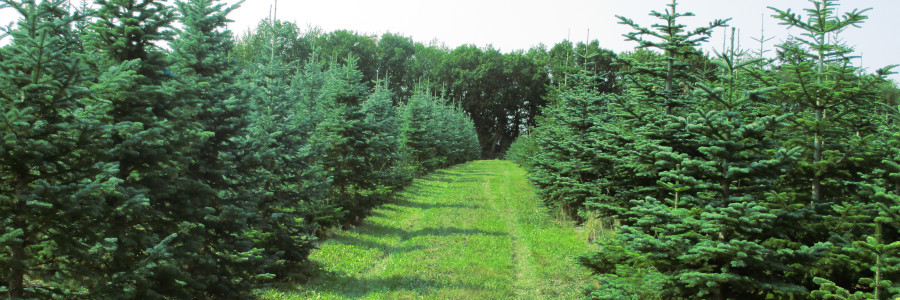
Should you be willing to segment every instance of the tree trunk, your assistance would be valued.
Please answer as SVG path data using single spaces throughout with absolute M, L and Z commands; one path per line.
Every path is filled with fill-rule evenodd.
M 816 118 L 816 124 L 814 140 L 814 164 L 819 163 L 822 159 L 822 154 L 824 143 L 820 130 L 824 117 L 824 109 L 825 105 L 821 100 L 817 99 L 815 108 Z M 821 202 L 821 175 L 817 172 L 813 176 L 812 191 L 812 203 L 817 203 Z M 821 85 L 823 81 L 824 71 L 824 60 L 825 54 L 824 49 L 818 49 L 817 84 Z M 820 33 L 819 38 L 820 45 L 825 43 L 825 35 Z
M 822 108 L 821 103 L 817 101 L 816 116 L 817 126 L 815 130 L 814 143 L 814 163 L 818 163 L 823 159 L 822 155 L 824 144 L 818 124 L 821 124 L 823 117 L 823 112 L 824 108 Z M 817 170 L 813 177 L 812 190 L 812 203 L 817 203 L 821 202 L 821 175 Z
M 876 253 L 875 278 L 875 288 L 874 299 L 881 299 L 881 289 L 878 285 L 882 278 L 883 253 L 881 252 Z M 882 227 L 880 223 L 876 225 L 876 236 L 878 244 L 883 244 L 882 231 Z
M 671 114 L 672 110 L 672 105 L 671 100 L 673 88 L 673 77 L 674 57 L 674 53 L 669 52 L 668 56 L 667 67 L 667 75 L 665 83 L 666 103 L 665 102 L 666 115 Z
M 12 262 L 10 268 L 10 273 L 8 281 L 9 295 L 10 299 L 15 299 L 23 297 L 25 268 L 24 270 L 25 252 L 25 235 L 23 231 L 23 235 L 11 242 L 10 249 Z M 21 181 L 16 185 L 15 200 L 13 207 L 13 230 L 18 229 L 26 230 L 26 223 L 24 211 L 24 203 L 21 199 L 25 189 L 25 184 Z
M 23 295 L 24 269 L 21 261 L 25 259 L 24 244 L 21 240 L 12 242 L 11 249 L 11 257 L 13 261 L 10 271 L 10 275 L 8 284 L 9 290 L 9 298 L 14 299 L 21 298 Z M 18 220 L 13 223 L 20 223 Z M 14 225 L 18 228 L 18 224 Z

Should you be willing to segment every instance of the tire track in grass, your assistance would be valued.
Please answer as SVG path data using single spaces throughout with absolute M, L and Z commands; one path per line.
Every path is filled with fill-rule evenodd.
M 510 196 L 507 190 L 494 191 L 491 187 L 491 179 L 484 182 L 484 194 L 490 197 L 490 202 L 496 211 L 500 212 L 505 221 L 508 230 L 510 234 L 510 245 L 513 250 L 511 259 L 515 267 L 515 276 L 516 280 L 513 287 L 517 299 L 523 299 L 536 296 L 541 294 L 536 281 L 537 277 L 531 257 L 531 252 L 525 240 L 518 222 L 514 217 L 516 213 L 509 204 Z M 506 182 L 509 176 L 509 172 L 505 170 L 503 176 L 499 178 L 503 181 L 501 186 L 507 187 Z

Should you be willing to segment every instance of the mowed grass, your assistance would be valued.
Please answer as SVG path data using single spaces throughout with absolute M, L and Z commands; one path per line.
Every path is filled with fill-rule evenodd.
M 575 262 L 575 256 L 589 252 L 588 244 L 569 222 L 555 220 L 541 204 L 528 184 L 523 169 L 508 161 L 476 161 L 437 172 L 415 182 L 394 200 L 378 209 L 355 229 L 336 232 L 313 252 L 310 259 L 318 269 L 307 282 L 282 284 L 259 293 L 261 299 L 416 299 L 506 299 L 582 298 L 581 287 L 586 284 L 589 272 Z

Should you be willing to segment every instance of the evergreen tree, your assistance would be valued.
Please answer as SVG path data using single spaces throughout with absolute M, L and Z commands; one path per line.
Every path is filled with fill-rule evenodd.
M 664 12 L 651 11 L 650 15 L 659 19 L 663 22 L 649 27 L 643 27 L 624 17 L 618 16 L 620 23 L 631 27 L 634 31 L 624 35 L 627 41 L 633 41 L 638 43 L 637 49 L 657 49 L 664 52 L 663 62 L 650 60 L 650 64 L 635 64 L 631 61 L 619 61 L 632 70 L 625 74 L 643 74 L 659 80 L 654 82 L 643 82 L 635 81 L 646 78 L 641 76 L 631 76 L 632 83 L 647 93 L 645 105 L 659 105 L 665 108 L 665 114 L 671 114 L 675 108 L 684 106 L 691 103 L 680 97 L 687 94 L 688 86 L 697 80 L 690 72 L 686 72 L 690 66 L 685 60 L 691 56 L 697 56 L 699 51 L 696 47 L 701 43 L 707 41 L 713 30 L 718 27 L 724 27 L 729 19 L 710 22 L 708 26 L 696 28 L 692 30 L 686 30 L 687 26 L 679 22 L 679 18 L 694 16 L 691 12 L 682 13 L 677 11 L 677 1 L 673 0 Z M 643 36 L 648 36 L 655 39 L 648 39 Z
M 103 147 L 99 140 L 109 133 L 102 125 L 107 122 L 110 103 L 89 96 L 91 81 L 80 44 L 73 42 L 78 38 L 73 26 L 84 16 L 68 14 L 64 1 L 19 1 L 5 0 L 0 7 L 13 9 L 21 15 L 16 28 L 7 32 L 13 39 L 0 49 L 0 142 L 0 223 L 3 232 L 0 236 L 0 287 L 9 298 L 83 297 L 91 287 L 89 278 L 96 275 L 91 267 L 103 263 L 97 255 L 98 249 L 105 245 L 105 216 L 112 208 L 106 203 L 123 182 L 115 177 L 117 166 L 94 154 L 95 147 Z
M 401 129 L 400 148 L 406 160 L 405 164 L 412 168 L 414 172 L 421 174 L 439 168 L 476 159 L 480 150 L 475 151 L 478 146 L 474 122 L 461 110 L 445 103 L 446 100 L 432 96 L 421 90 L 415 93 L 401 109 Z
M 401 137 L 401 148 L 406 157 L 409 161 L 408 164 L 412 166 L 416 173 L 423 173 L 438 167 L 441 163 L 436 142 L 438 141 L 437 130 L 434 118 L 435 103 L 432 97 L 426 93 L 421 91 L 417 91 L 402 108 Z
M 810 1 L 814 7 L 805 10 L 807 15 L 805 19 L 797 14 L 772 8 L 784 25 L 800 28 L 803 33 L 793 41 L 780 46 L 779 59 L 782 63 L 778 68 L 780 83 L 774 78 L 761 76 L 769 84 L 776 83 L 779 88 L 771 93 L 781 110 L 790 113 L 790 138 L 784 142 L 790 146 L 799 146 L 804 149 L 803 158 L 784 183 L 779 201 L 809 212 L 801 216 L 791 212 L 776 213 L 781 220 L 795 219 L 794 224 L 802 224 L 794 231 L 785 231 L 797 242 L 803 244 L 825 243 L 830 246 L 814 265 L 800 268 L 809 277 L 806 284 L 812 288 L 816 285 L 812 277 L 827 278 L 839 286 L 856 286 L 860 277 L 869 277 L 869 266 L 876 263 L 868 258 L 864 248 L 855 247 L 854 243 L 864 243 L 875 231 L 873 217 L 879 215 L 859 188 L 865 177 L 879 167 L 878 161 L 885 153 L 879 152 L 873 143 L 877 134 L 878 115 L 869 113 L 879 108 L 873 91 L 887 71 L 880 70 L 874 75 L 862 76 L 851 63 L 852 48 L 841 43 L 838 34 L 851 26 L 857 27 L 867 18 L 864 14 L 867 10 L 855 10 L 839 15 L 837 11 L 837 1 Z
M 105 276 L 96 280 L 101 287 L 96 295 L 134 298 L 189 297 L 204 286 L 189 284 L 196 283 L 189 262 L 200 247 L 190 235 L 203 225 L 197 222 L 196 215 L 208 209 L 194 200 L 195 193 L 213 193 L 208 189 L 202 189 L 203 184 L 188 174 L 194 160 L 192 149 L 207 138 L 196 121 L 195 98 L 181 97 L 170 81 L 174 79 L 166 73 L 169 66 L 166 55 L 156 44 L 171 39 L 172 33 L 168 28 L 175 19 L 172 7 L 153 1 L 99 0 L 96 21 L 90 25 L 86 44 L 101 81 L 112 81 L 116 85 L 96 91 L 97 96 L 112 102 L 111 123 L 115 130 L 111 137 L 112 146 L 101 154 L 118 163 L 118 177 L 124 183 L 112 205 L 115 209 L 104 216 L 110 226 L 107 233 L 112 244 L 108 263 L 97 266 Z
M 362 74 L 356 67 L 356 59 L 351 56 L 342 66 L 334 65 L 326 72 L 317 109 L 317 113 L 323 118 L 316 125 L 312 139 L 314 146 L 322 150 L 322 164 L 332 181 L 332 193 L 328 196 L 336 205 L 349 212 L 350 218 L 360 218 L 374 205 L 362 195 L 373 188 L 370 178 L 373 171 L 367 159 L 371 150 L 368 143 L 369 135 L 365 129 L 365 116 L 361 106 L 367 88 L 362 83 Z
M 811 203 L 819 203 L 825 200 L 822 189 L 823 175 L 835 161 L 828 162 L 824 156 L 826 146 L 824 140 L 837 137 L 825 135 L 834 124 L 840 123 L 841 116 L 854 116 L 846 110 L 854 108 L 851 103 L 859 100 L 862 90 L 851 79 L 856 73 L 847 56 L 852 50 L 848 47 L 837 42 L 833 37 L 850 26 L 857 27 L 868 18 L 863 14 L 870 9 L 848 11 L 842 15 L 837 15 L 837 0 L 812 1 L 814 8 L 805 10 L 808 15 L 806 20 L 789 10 L 784 11 L 771 7 L 777 14 L 773 16 L 789 27 L 797 27 L 803 31 L 800 37 L 795 37 L 796 43 L 788 43 L 782 47 L 781 57 L 785 60 L 783 67 L 793 80 L 780 85 L 779 93 L 784 100 L 800 106 L 797 123 L 802 126 L 813 139 L 810 148 L 812 157 L 808 164 L 812 171 L 812 180 Z M 829 112 L 832 117 L 825 119 Z
M 399 149 L 400 143 L 400 122 L 397 109 L 393 104 L 393 92 L 383 83 L 376 84 L 376 88 L 361 105 L 362 111 L 365 115 L 364 126 L 368 140 L 369 151 L 366 161 L 371 166 L 373 186 L 377 189 L 394 190 L 403 187 L 409 180 L 410 174 L 401 168 L 402 154 Z
M 596 197 L 603 188 L 608 186 L 608 172 L 613 165 L 611 158 L 604 155 L 612 150 L 602 148 L 611 145 L 612 141 L 603 141 L 604 131 L 603 124 L 609 119 L 608 98 L 598 93 L 592 84 L 596 79 L 586 71 L 568 75 L 569 85 L 556 88 L 554 98 L 544 111 L 534 138 L 540 149 L 533 160 L 531 180 L 538 188 L 538 192 L 550 207 L 562 210 L 572 216 L 577 216 L 588 199 Z
M 660 297 L 760 297 L 767 294 L 786 294 L 802 292 L 804 288 L 789 278 L 775 276 L 803 254 L 779 252 L 778 239 L 769 235 L 767 230 L 778 230 L 774 215 L 759 200 L 787 169 L 796 150 L 779 149 L 772 134 L 785 117 L 774 115 L 759 117 L 751 102 L 759 93 L 741 89 L 737 70 L 745 66 L 755 65 L 755 61 L 737 61 L 734 48 L 721 56 L 725 76 L 713 85 L 721 88 L 705 87 L 707 97 L 700 97 L 690 90 L 705 78 L 690 70 L 690 56 L 696 53 L 695 46 L 707 39 L 711 29 L 725 24 L 718 20 L 705 27 L 686 32 L 676 19 L 691 13 L 678 13 L 674 1 L 665 13 L 651 13 L 666 22 L 649 30 L 621 17 L 622 23 L 636 29 L 626 38 L 639 42 L 639 47 L 654 47 L 665 51 L 661 64 L 653 61 L 621 60 L 628 90 L 610 106 L 618 120 L 618 126 L 626 138 L 633 138 L 634 142 L 621 144 L 614 163 L 630 170 L 618 174 L 635 178 L 599 186 L 614 191 L 615 197 L 601 198 L 587 205 L 609 216 L 626 218 L 615 240 L 602 241 L 600 251 L 582 259 L 582 263 L 594 269 L 603 287 L 588 293 L 595 297 L 611 292 L 639 291 L 644 282 L 656 282 Z M 621 197 L 631 202 L 618 208 L 605 202 Z M 654 272 L 636 272 L 632 266 L 650 266 Z M 642 34 L 659 38 L 659 42 L 644 40 Z M 605 181 L 621 178 L 608 171 Z M 615 146 L 615 139 L 601 139 Z
M 244 180 L 261 193 L 248 193 L 247 197 L 255 198 L 257 217 L 254 221 L 252 238 L 256 247 L 264 250 L 262 254 L 266 261 L 267 272 L 281 277 L 307 260 L 318 225 L 318 217 L 335 214 L 333 207 L 324 204 L 330 183 L 319 161 L 318 152 L 311 145 L 310 137 L 315 125 L 304 113 L 309 109 L 292 97 L 291 86 L 296 68 L 292 65 L 276 60 L 256 68 L 249 69 L 242 75 L 243 97 L 251 103 L 249 135 L 242 140 L 244 151 L 240 156 L 241 165 L 251 174 Z
M 264 270 L 259 253 L 261 249 L 255 248 L 247 234 L 250 230 L 257 204 L 244 193 L 256 187 L 246 185 L 247 172 L 242 172 L 238 158 L 243 149 L 238 139 L 246 134 L 248 108 L 246 102 L 238 99 L 240 95 L 236 62 L 228 56 L 234 45 L 230 31 L 223 30 L 227 22 L 226 15 L 237 7 L 208 0 L 176 1 L 179 20 L 183 27 L 175 30 L 177 36 L 171 45 L 172 49 L 170 75 L 176 78 L 168 83 L 178 97 L 188 100 L 196 111 L 194 129 L 201 138 L 187 150 L 192 159 L 185 176 L 195 180 L 195 185 L 190 188 L 190 199 L 198 209 L 191 214 L 193 226 L 187 232 L 191 242 L 178 249 L 186 259 L 180 263 L 190 266 L 191 280 L 188 284 L 209 295 L 231 296 L 245 294 Z
M 675 167 L 678 156 L 695 154 L 697 150 L 689 141 L 693 134 L 684 130 L 682 118 L 699 102 L 690 92 L 702 78 L 696 71 L 696 62 L 701 56 L 697 47 L 708 39 L 714 28 L 725 26 L 726 20 L 715 20 L 707 26 L 688 30 L 679 20 L 684 17 L 695 16 L 689 12 L 677 12 L 677 1 L 673 1 L 664 12 L 653 11 L 650 15 L 658 18 L 662 22 L 649 27 L 643 27 L 624 17 L 619 17 L 620 21 L 635 30 L 625 35 L 626 40 L 638 42 L 637 51 L 630 55 L 621 55 L 617 62 L 623 80 L 623 95 L 613 97 L 611 114 L 616 116 L 617 131 L 624 132 L 619 143 L 622 147 L 618 165 L 623 169 L 618 172 L 624 180 L 609 194 L 624 203 L 650 196 L 661 201 L 668 194 L 687 187 L 659 185 L 662 170 Z M 658 49 L 665 53 L 661 56 L 643 49 Z M 664 157 L 673 158 L 668 160 L 660 159 Z M 624 204 L 625 209 L 632 204 Z

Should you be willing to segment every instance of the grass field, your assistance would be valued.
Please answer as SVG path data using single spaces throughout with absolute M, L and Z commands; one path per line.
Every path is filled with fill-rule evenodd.
M 525 171 L 508 161 L 477 161 L 444 170 L 417 180 L 394 200 L 378 209 L 359 226 L 351 230 L 335 232 L 311 256 L 312 263 L 318 269 L 307 282 L 281 284 L 260 293 L 261 299 L 344 299 L 348 298 L 391 299 L 506 299 L 579 298 L 589 272 L 575 263 L 574 257 L 588 252 L 588 244 L 571 223 L 554 219 L 541 204 L 526 181 Z

